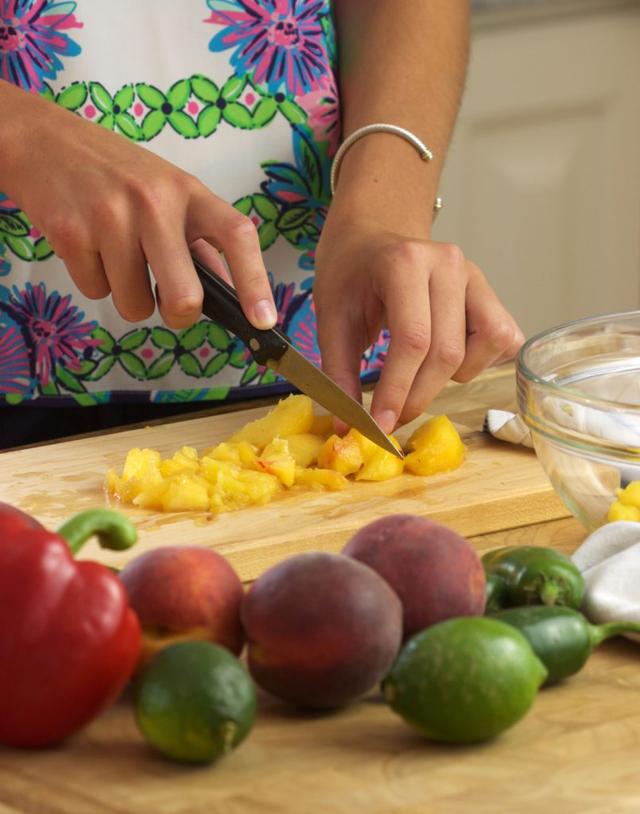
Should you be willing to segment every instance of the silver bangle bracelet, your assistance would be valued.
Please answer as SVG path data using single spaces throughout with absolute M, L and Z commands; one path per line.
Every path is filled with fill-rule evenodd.
M 416 136 L 411 131 L 396 125 L 384 123 L 374 123 L 359 128 L 348 136 L 339 147 L 333 160 L 330 172 L 330 187 L 332 196 L 334 195 L 340 166 L 343 158 L 348 149 L 359 139 L 369 134 L 382 132 L 397 135 L 409 142 L 418 152 L 422 160 L 427 161 L 433 160 L 433 152 Z M 443 201 L 441 197 L 436 197 L 433 209 L 433 215 L 434 219 L 443 207 Z
M 433 154 L 426 144 L 409 130 L 396 124 L 386 124 L 382 121 L 374 124 L 368 124 L 356 130 L 342 142 L 336 153 L 331 166 L 330 182 L 331 188 L 331 196 L 335 195 L 336 187 L 340 165 L 345 154 L 351 145 L 359 139 L 372 133 L 391 133 L 404 139 L 416 149 L 423 161 L 433 161 Z M 444 203 L 441 197 L 437 197 L 433 206 L 433 219 L 435 220 Z

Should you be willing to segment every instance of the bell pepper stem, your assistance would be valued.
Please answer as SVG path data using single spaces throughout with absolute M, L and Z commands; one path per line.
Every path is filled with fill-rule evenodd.
M 137 541 L 137 531 L 135 525 L 124 515 L 110 509 L 91 509 L 77 514 L 68 519 L 56 532 L 66 540 L 72 553 L 76 555 L 84 543 L 92 537 L 96 536 L 101 547 L 113 550 L 124 550 L 129 548 Z
M 560 592 L 557 584 L 551 580 L 544 580 L 540 590 L 540 598 L 543 604 L 548 606 L 556 604 Z

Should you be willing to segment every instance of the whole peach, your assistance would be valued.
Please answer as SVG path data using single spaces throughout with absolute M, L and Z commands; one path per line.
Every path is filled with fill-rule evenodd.
M 365 526 L 356 533 L 343 549 L 342 553 L 364 563 L 381 575 L 399 596 L 403 606 L 404 640 L 431 625 L 452 617 L 483 615 L 485 603 L 485 573 L 478 554 L 469 542 L 450 528 L 423 517 L 406 514 L 396 514 L 383 517 Z
M 241 612 L 248 643 L 249 670 L 257 684 L 275 696 L 296 705 L 310 707 L 336 707 L 353 701 L 379 683 L 395 659 L 401 642 L 402 626 L 402 611 L 399 599 L 386 583 L 374 571 L 352 559 L 335 554 L 312 552 L 294 556 L 271 568 L 258 578 L 246 595 Z
M 151 550 L 135 558 L 119 573 L 128 595 L 130 604 L 139 617 L 143 633 L 141 664 L 146 663 L 154 654 L 168 645 L 184 639 L 201 639 L 218 643 L 237 655 L 241 652 L 244 640 L 240 619 L 240 609 L 244 594 L 243 586 L 237 574 L 224 557 L 205 547 L 193 545 L 176 545 Z

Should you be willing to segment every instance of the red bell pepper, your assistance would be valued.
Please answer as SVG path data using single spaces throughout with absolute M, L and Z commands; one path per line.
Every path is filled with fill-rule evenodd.
M 87 723 L 116 698 L 132 674 L 139 656 L 141 635 L 138 619 L 128 605 L 126 593 L 116 574 L 103 565 L 88 561 L 74 561 L 73 556 L 87 539 L 95 534 L 103 547 L 122 550 L 136 541 L 136 529 L 126 517 L 110 510 L 100 509 L 80 513 L 65 523 L 57 533 L 45 529 L 27 515 L 5 504 L 0 504 L 0 744 L 21 747 L 38 747 L 57 743 Z

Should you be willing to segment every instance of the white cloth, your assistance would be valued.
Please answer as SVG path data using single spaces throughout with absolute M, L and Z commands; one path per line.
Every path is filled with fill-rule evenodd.
M 487 411 L 484 423 L 484 430 L 490 433 L 493 437 L 510 443 L 523 445 L 529 447 L 533 447 L 531 433 L 520 416 L 508 411 L 491 409 Z
M 589 619 L 598 624 L 615 621 L 627 621 L 640 622 L 640 523 L 617 521 L 605 525 L 593 532 L 574 553 L 572 560 L 582 573 L 585 581 L 585 597 L 582 610 Z M 638 640 L 638 636 L 631 637 Z

